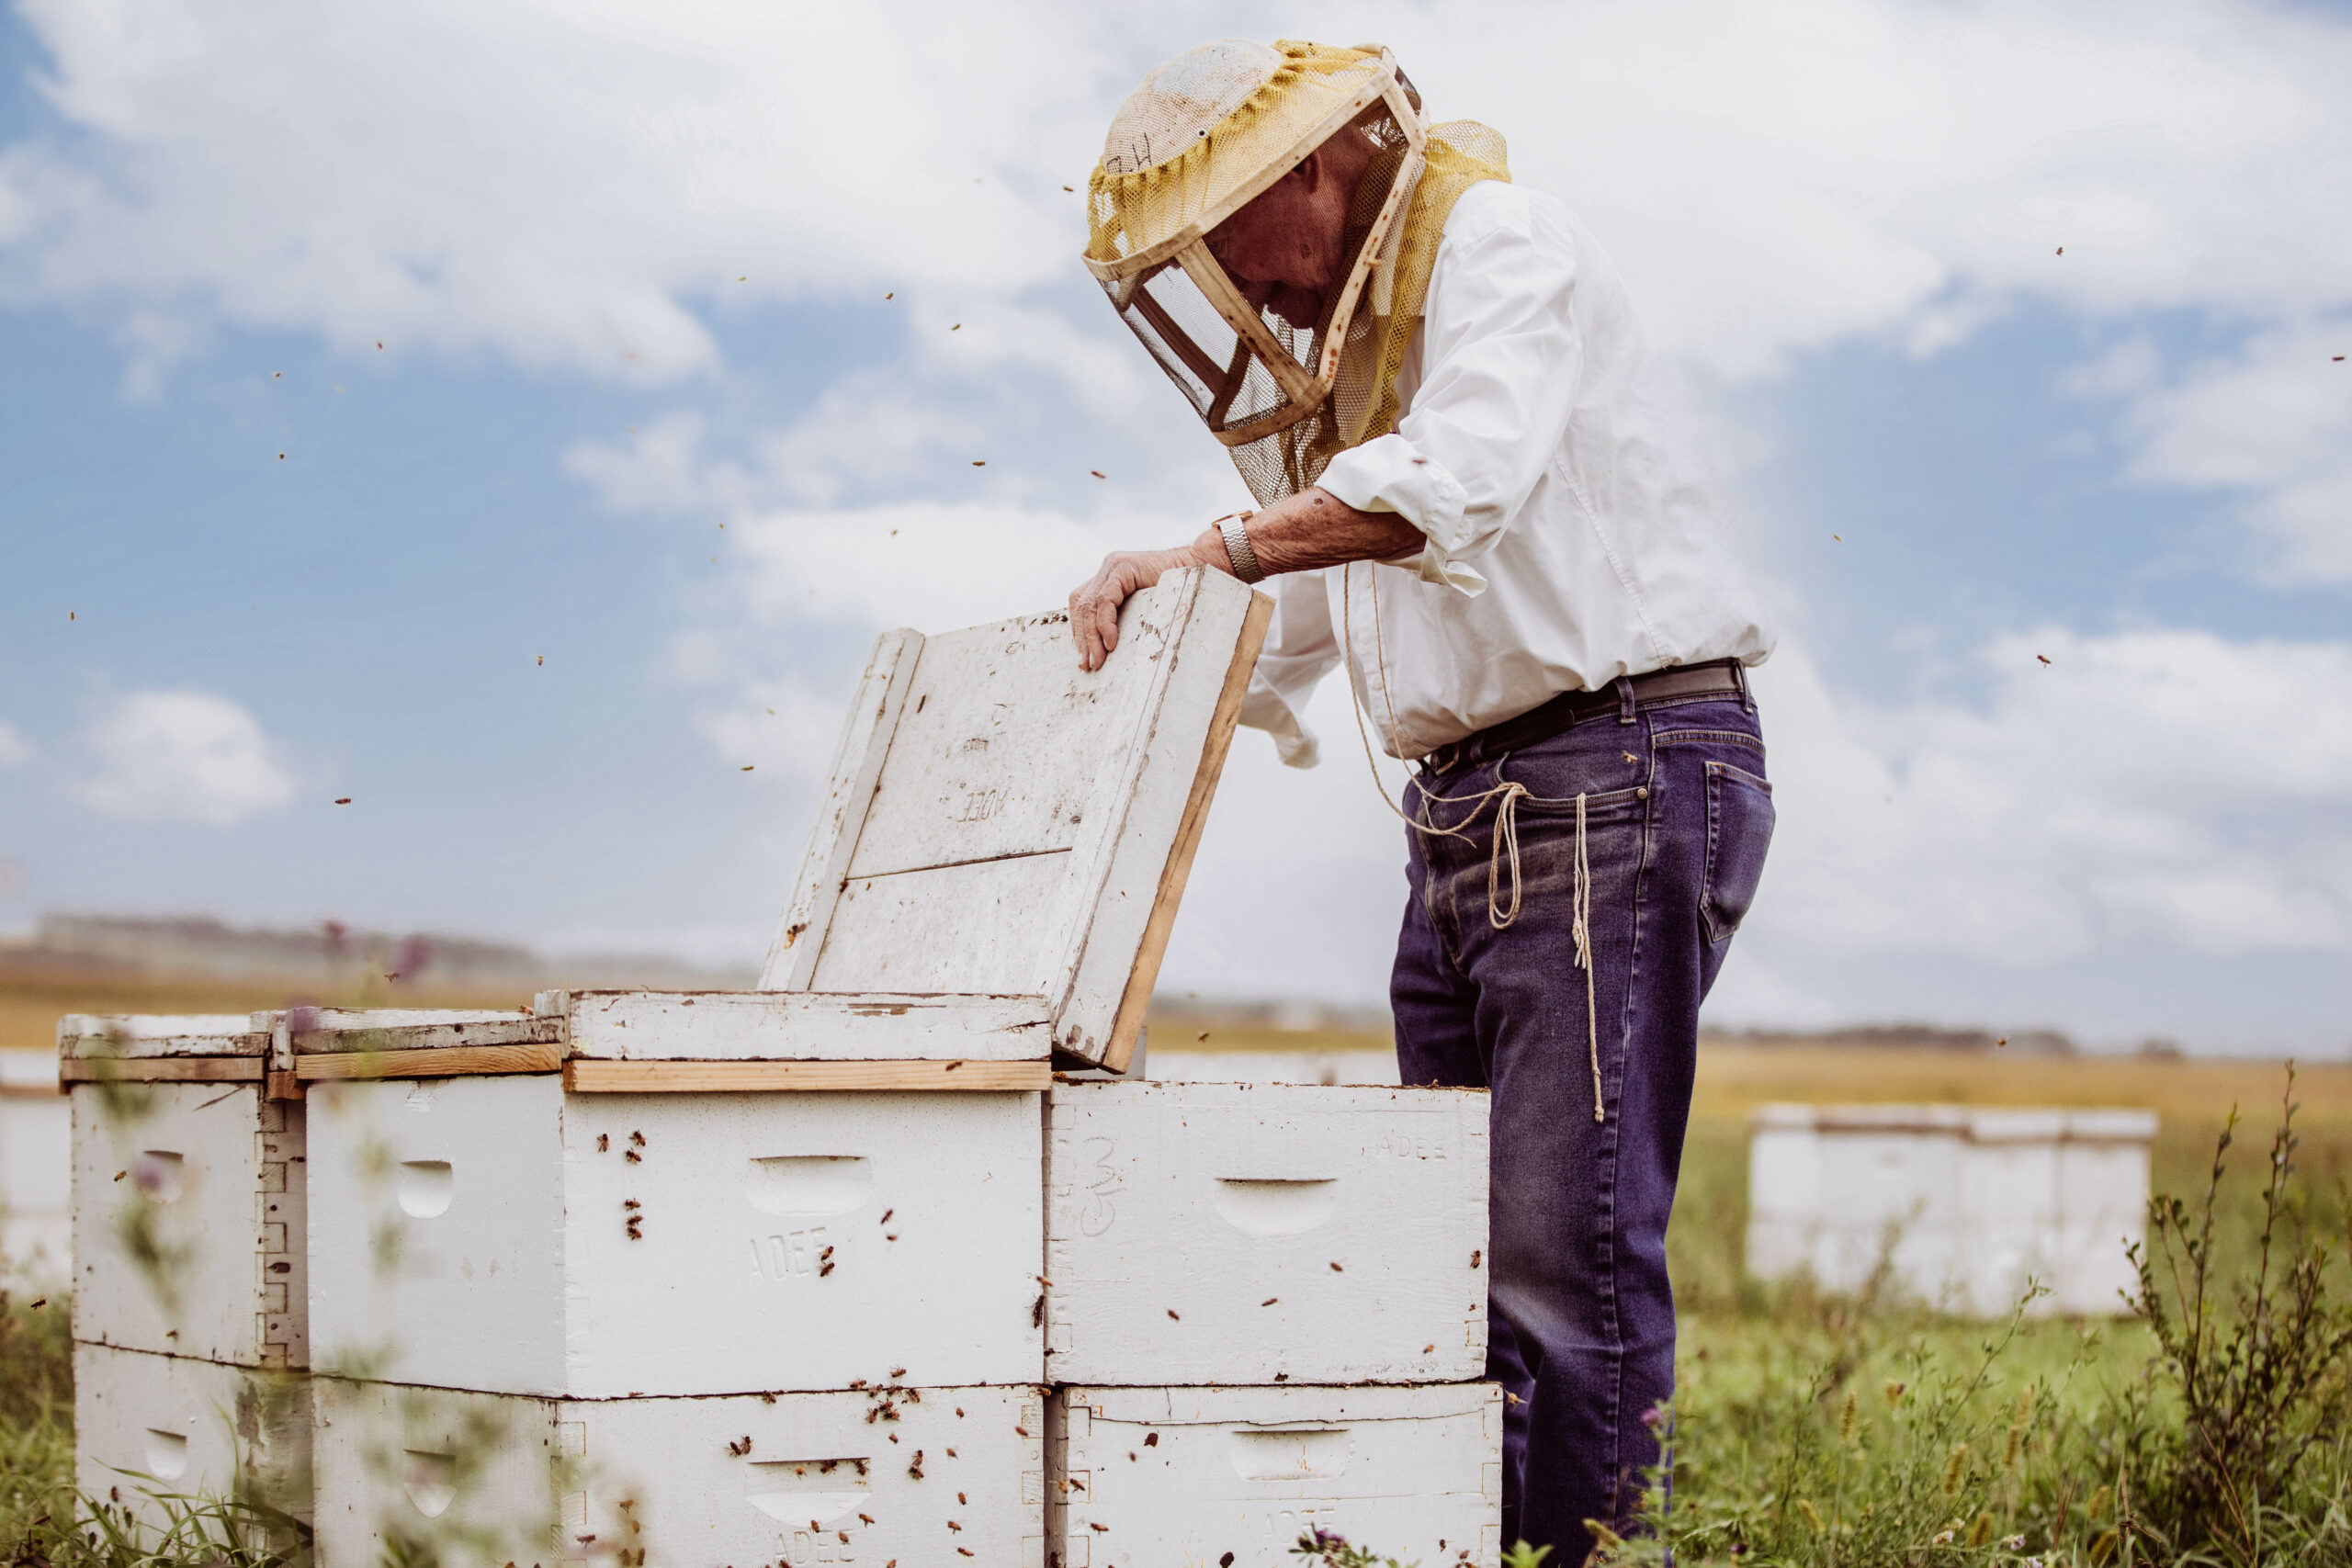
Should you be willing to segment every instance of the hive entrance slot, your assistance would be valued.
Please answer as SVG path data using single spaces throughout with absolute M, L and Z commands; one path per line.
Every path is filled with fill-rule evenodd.
M 1295 1235 L 1325 1224 L 1336 1211 L 1339 1198 L 1337 1179 L 1252 1179 L 1230 1178 L 1217 1179 L 1214 1199 L 1219 1214 L 1237 1228 L 1250 1235 L 1267 1236 Z
M 183 1475 L 188 1464 L 188 1439 L 185 1433 L 150 1427 L 146 1433 L 146 1466 L 149 1472 L 160 1481 L 174 1481 Z
M 448 1508 L 456 1495 L 455 1479 L 456 1466 L 454 1454 L 423 1450 L 405 1450 L 404 1488 L 413 1506 L 427 1518 L 437 1517 Z
M 774 1214 L 829 1214 L 845 1213 L 862 1206 L 867 1200 L 874 1181 L 870 1163 L 864 1156 L 798 1156 L 752 1158 L 746 1181 L 746 1198 L 757 1211 Z
M 1355 1447 L 1349 1428 L 1326 1427 L 1274 1429 L 1238 1428 L 1227 1433 L 1227 1457 L 1236 1474 L 1247 1481 L 1275 1482 L 1332 1479 L 1346 1471 Z
M 863 1470 L 870 1462 L 863 1456 L 820 1460 L 754 1461 L 746 1465 L 751 1488 L 746 1500 L 763 1514 L 795 1527 L 822 1529 L 853 1512 L 867 1495 L 868 1480 Z
M 132 1163 L 132 1179 L 141 1194 L 156 1203 L 172 1203 L 183 1195 L 186 1180 L 186 1160 L 181 1153 L 165 1150 L 146 1150 L 139 1152 Z
M 413 1217 L 435 1217 L 448 1210 L 454 1195 L 454 1177 L 451 1165 L 447 1161 L 420 1160 L 401 1162 L 395 1176 L 396 1197 L 402 1211 Z

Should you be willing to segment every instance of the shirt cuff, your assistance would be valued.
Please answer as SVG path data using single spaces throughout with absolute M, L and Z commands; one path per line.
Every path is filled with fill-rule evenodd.
M 1459 541 L 1468 492 L 1445 467 L 1421 455 L 1408 439 L 1393 432 L 1343 452 L 1332 459 L 1317 480 L 1317 485 L 1359 512 L 1396 513 L 1425 535 L 1429 541 L 1421 551 L 1383 563 L 1416 571 L 1423 581 L 1448 586 L 1473 597 L 1487 586 L 1482 573 L 1451 559 L 1444 540 Z
M 1319 746 L 1317 737 L 1304 726 L 1298 714 L 1282 695 L 1261 679 L 1255 679 L 1245 697 L 1238 720 L 1242 726 L 1267 731 L 1274 739 L 1280 761 L 1286 766 L 1304 769 L 1316 767 L 1319 761 Z

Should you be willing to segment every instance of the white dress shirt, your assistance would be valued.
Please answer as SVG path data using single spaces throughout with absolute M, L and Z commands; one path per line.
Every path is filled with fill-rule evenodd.
M 1277 609 L 1240 720 L 1272 733 L 1285 763 L 1314 766 L 1318 748 L 1300 718 L 1314 686 L 1345 656 L 1372 732 L 1392 756 L 1409 759 L 1533 708 L 1563 690 L 1600 688 L 1620 676 L 1728 657 L 1759 664 L 1774 642 L 1721 548 L 1726 514 L 1645 386 L 1648 347 L 1620 276 L 1590 236 L 1558 200 L 1515 185 L 1483 181 L 1459 197 L 1445 224 L 1421 322 L 1396 380 L 1402 412 L 1395 432 L 1340 454 L 1318 483 L 1359 511 L 1396 513 L 1428 536 L 1424 550 L 1397 561 L 1289 574 L 1272 581 Z

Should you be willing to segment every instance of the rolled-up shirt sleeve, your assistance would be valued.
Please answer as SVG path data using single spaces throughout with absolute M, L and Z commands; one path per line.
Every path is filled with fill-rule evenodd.
M 1584 351 L 1570 304 L 1577 263 L 1573 250 L 1560 236 L 1536 233 L 1524 203 L 1504 199 L 1474 203 L 1472 187 L 1451 216 L 1427 294 L 1420 347 L 1422 375 L 1409 408 L 1394 432 L 1340 453 L 1320 476 L 1320 486 L 1358 511 L 1394 513 L 1414 525 L 1430 541 L 1421 555 L 1394 562 L 1470 592 L 1483 586 L 1483 578 L 1466 565 L 1487 553 L 1519 512 L 1560 446 L 1578 392 Z
M 1279 758 L 1286 766 L 1311 768 L 1320 760 L 1317 738 L 1305 727 L 1303 714 L 1316 686 L 1340 661 L 1340 652 L 1331 621 L 1322 571 L 1288 573 L 1272 583 L 1276 608 L 1238 716 L 1240 724 L 1270 732 L 1275 739 Z

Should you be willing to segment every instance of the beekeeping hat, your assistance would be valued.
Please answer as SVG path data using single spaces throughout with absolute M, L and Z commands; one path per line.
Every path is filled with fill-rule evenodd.
M 1339 49 L 1284 39 L 1272 46 L 1229 39 L 1194 48 L 1158 66 L 1117 110 L 1089 187 L 1090 238 L 1084 259 L 1121 315 L 1233 457 L 1261 502 L 1304 489 L 1362 418 L 1375 390 L 1364 377 L 1343 378 L 1342 363 L 1373 332 L 1357 307 L 1421 170 L 1426 139 L 1416 95 L 1385 48 Z M 1345 269 L 1312 321 L 1287 320 L 1270 304 L 1254 308 L 1210 252 L 1206 235 L 1335 136 L 1353 130 L 1375 149 L 1350 209 Z

